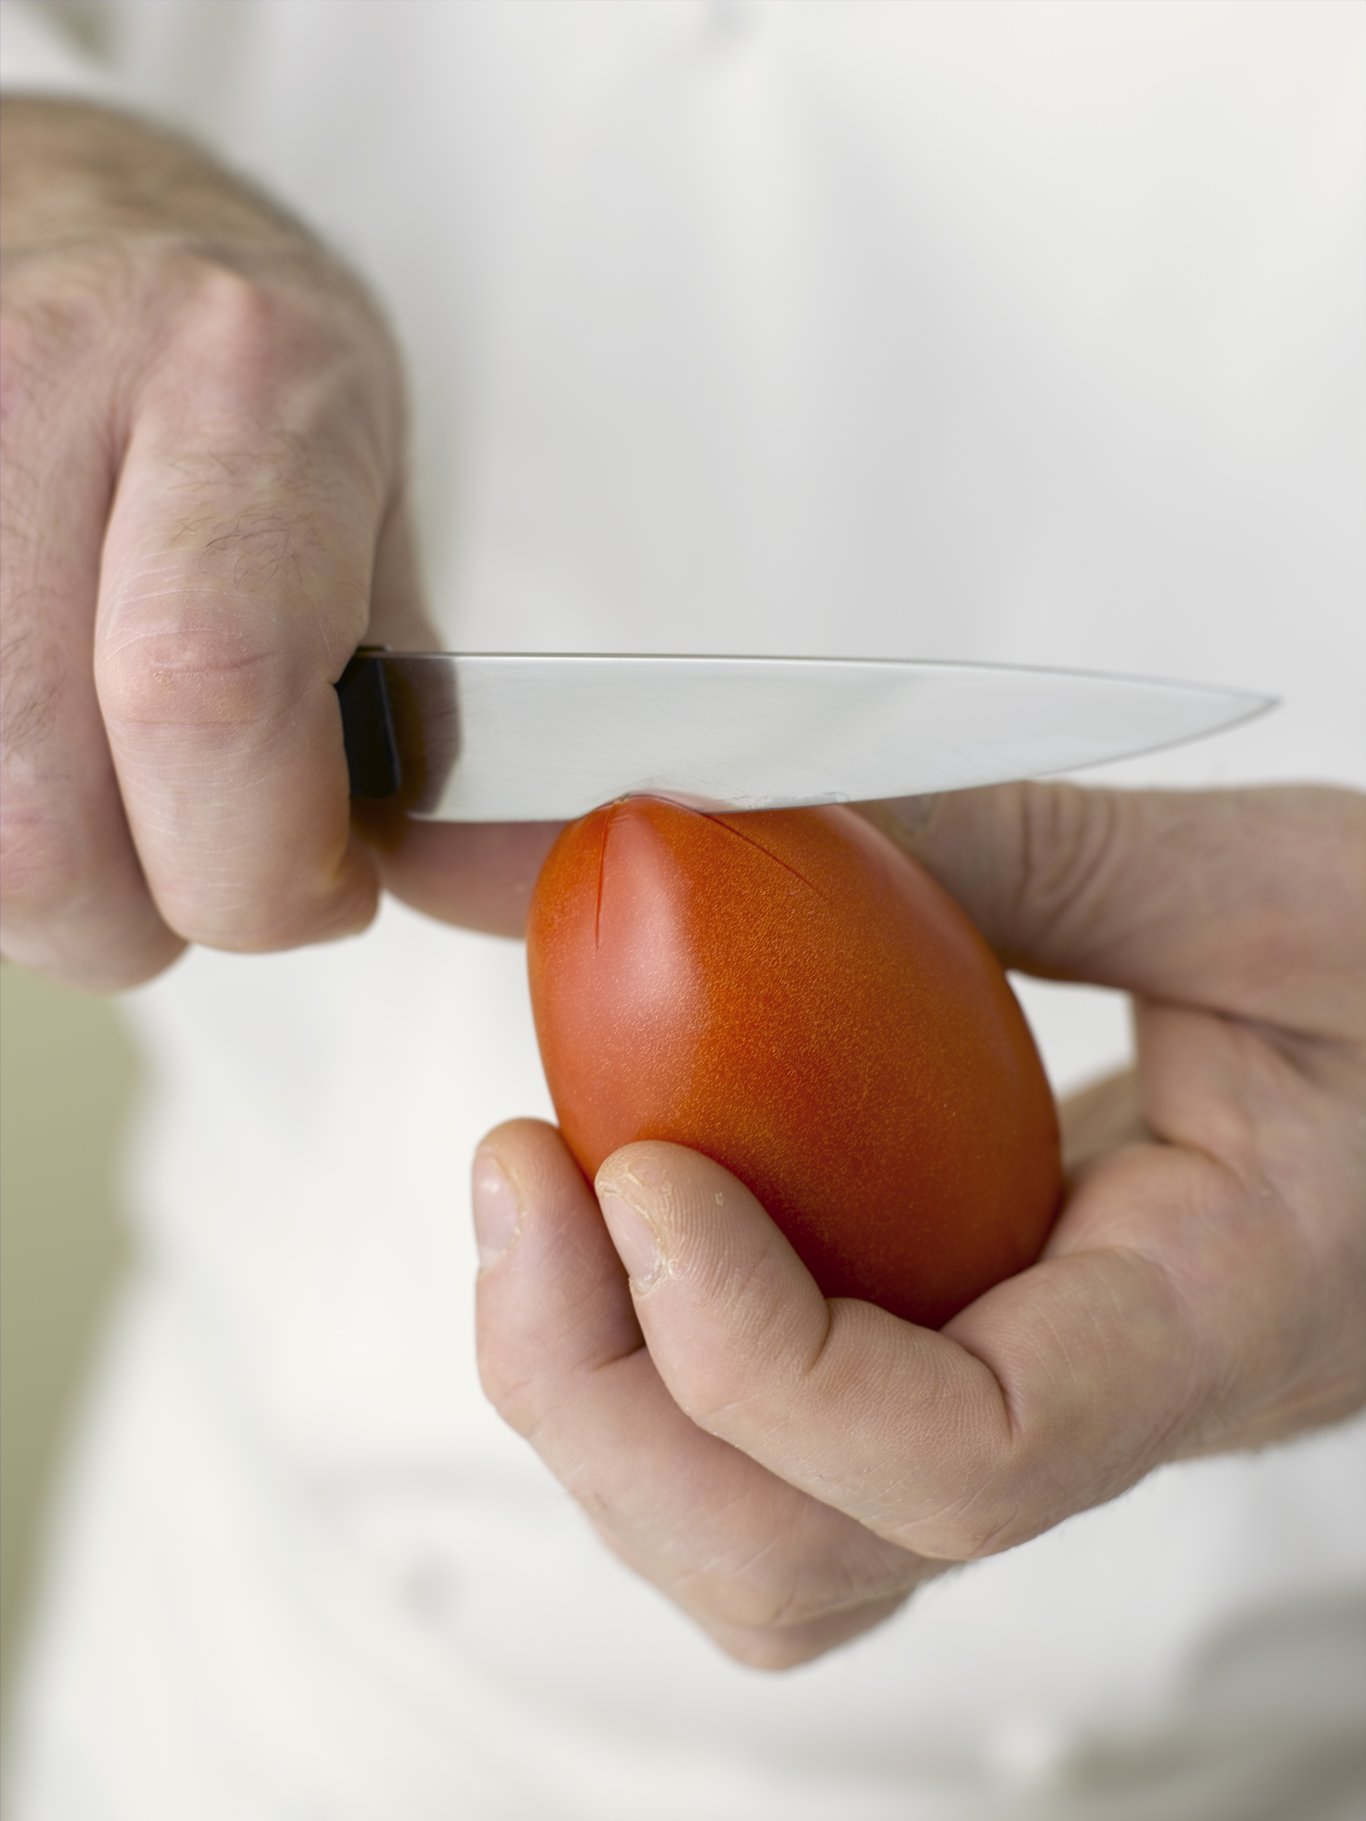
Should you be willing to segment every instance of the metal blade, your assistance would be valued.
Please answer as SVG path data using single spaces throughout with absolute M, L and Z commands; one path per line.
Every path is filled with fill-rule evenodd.
M 616 796 L 661 793 L 711 807 L 754 809 L 874 799 L 1040 776 L 1149 752 L 1234 725 L 1272 706 L 1272 698 L 1228 689 L 1091 673 L 903 660 L 619 655 L 424 654 L 366 651 L 357 655 L 340 685 L 355 796 L 395 797 L 413 815 L 456 822 L 571 819 Z

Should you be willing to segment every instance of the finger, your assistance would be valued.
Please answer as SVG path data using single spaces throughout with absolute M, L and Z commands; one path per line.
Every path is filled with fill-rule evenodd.
M 553 823 L 487 824 L 447 824 L 379 814 L 358 805 L 357 825 L 374 847 L 384 888 L 425 914 L 447 923 L 495 935 L 521 937 L 525 931 L 532 893 L 545 858 L 562 825 Z
M 84 375 L 81 387 L 50 381 L 42 347 L 25 351 L 22 320 L 6 329 L 5 506 L 0 542 L 0 944 L 7 957 L 80 986 L 106 991 L 143 980 L 171 962 L 182 946 L 160 917 L 149 895 L 125 820 L 95 692 L 90 653 L 101 545 L 112 483 L 112 457 L 106 428 Z M 41 392 L 34 377 L 44 368 Z
M 475 1163 L 475 1192 L 486 1260 L 478 1285 L 479 1361 L 485 1389 L 506 1420 L 528 1439 L 619 1554 L 707 1627 L 734 1655 L 771 1665 L 802 1660 L 875 1621 L 899 1602 L 924 1568 L 778 1480 L 688 1421 L 667 1393 L 642 1343 L 623 1273 L 591 1192 L 555 1130 L 534 1121 L 501 1126 L 484 1141 Z
M 240 951 L 280 948 L 360 929 L 372 916 L 377 895 L 373 864 L 350 830 L 347 776 L 335 682 L 364 633 L 370 610 L 372 564 L 387 497 L 386 456 L 361 387 L 346 379 L 346 356 L 302 347 L 305 331 L 278 321 L 245 282 L 222 274 L 140 404 L 109 524 L 96 629 L 96 682 L 130 826 L 154 898 L 169 925 L 186 938 Z
M 942 881 L 1008 963 L 1037 974 L 1104 984 L 1332 1037 L 1360 1028 L 1366 1010 L 1361 928 L 1366 909 L 1366 796 L 1310 786 L 1244 791 L 1113 791 L 1034 782 L 865 806 L 871 819 Z
M 353 805 L 353 823 L 372 853 L 384 889 L 430 917 L 469 929 L 517 938 L 524 934 L 531 895 L 544 858 L 562 825 L 546 823 L 460 825 L 415 820 L 388 803 L 359 802 Z M 442 642 L 427 612 L 409 521 L 400 501 L 387 518 L 376 556 L 370 641 L 401 650 L 437 650 Z
M 631 1272 L 636 1311 L 652 1360 L 676 1401 L 692 1420 L 786 1480 L 905 1549 L 930 1557 L 960 1561 L 1023 1541 L 1081 1509 L 1118 1494 L 1199 1430 L 1220 1381 L 1219 1344 L 1185 1316 L 1186 1300 L 1164 1271 L 1129 1243 L 1101 1249 L 1093 1222 L 1089 1250 L 1066 1250 L 993 1290 L 938 1333 L 907 1324 L 866 1302 L 826 1300 L 778 1230 L 740 1183 L 710 1160 L 673 1145 L 630 1145 L 604 1163 L 597 1182 L 609 1228 Z M 1086 1225 L 1092 1201 L 1128 1222 L 1129 1205 L 1154 1193 L 1149 1150 L 1131 1182 L 1124 1156 L 1083 1182 L 1074 1205 Z M 1200 1196 L 1217 1192 L 1218 1168 L 1172 1154 L 1157 1192 L 1163 1204 L 1204 1229 Z

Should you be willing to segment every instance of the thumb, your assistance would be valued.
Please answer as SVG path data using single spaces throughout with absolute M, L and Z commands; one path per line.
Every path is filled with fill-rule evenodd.
M 1359 978 L 1361 920 L 1366 909 L 1366 797 L 1351 791 L 1308 786 L 1208 791 L 1119 791 L 1060 784 L 1024 783 L 867 805 L 863 812 L 956 897 L 1009 967 L 1047 977 L 1084 981 L 1321 1035 L 1346 1034 L 1366 1015 Z

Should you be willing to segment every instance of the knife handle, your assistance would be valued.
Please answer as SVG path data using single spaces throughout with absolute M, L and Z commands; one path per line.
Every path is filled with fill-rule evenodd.
M 354 800 L 383 800 L 398 795 L 402 780 L 393 712 L 382 655 L 390 649 L 386 646 L 362 646 L 356 651 L 335 686 L 339 698 L 351 796 Z

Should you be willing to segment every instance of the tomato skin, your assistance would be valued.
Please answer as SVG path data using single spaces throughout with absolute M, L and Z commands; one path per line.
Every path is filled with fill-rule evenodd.
M 827 1296 L 862 1297 L 920 1325 L 938 1327 L 982 1292 L 1036 1260 L 1061 1199 L 1059 1140 L 1055 1106 L 1029 1030 L 999 963 L 962 911 L 932 878 L 853 811 L 837 808 L 713 815 L 658 798 L 632 797 L 598 809 L 565 830 L 548 857 L 534 893 L 528 932 L 531 998 L 543 1063 L 563 1137 L 588 1178 L 617 1147 L 638 1139 L 663 1139 L 702 1151 L 741 1178 L 784 1232 Z

